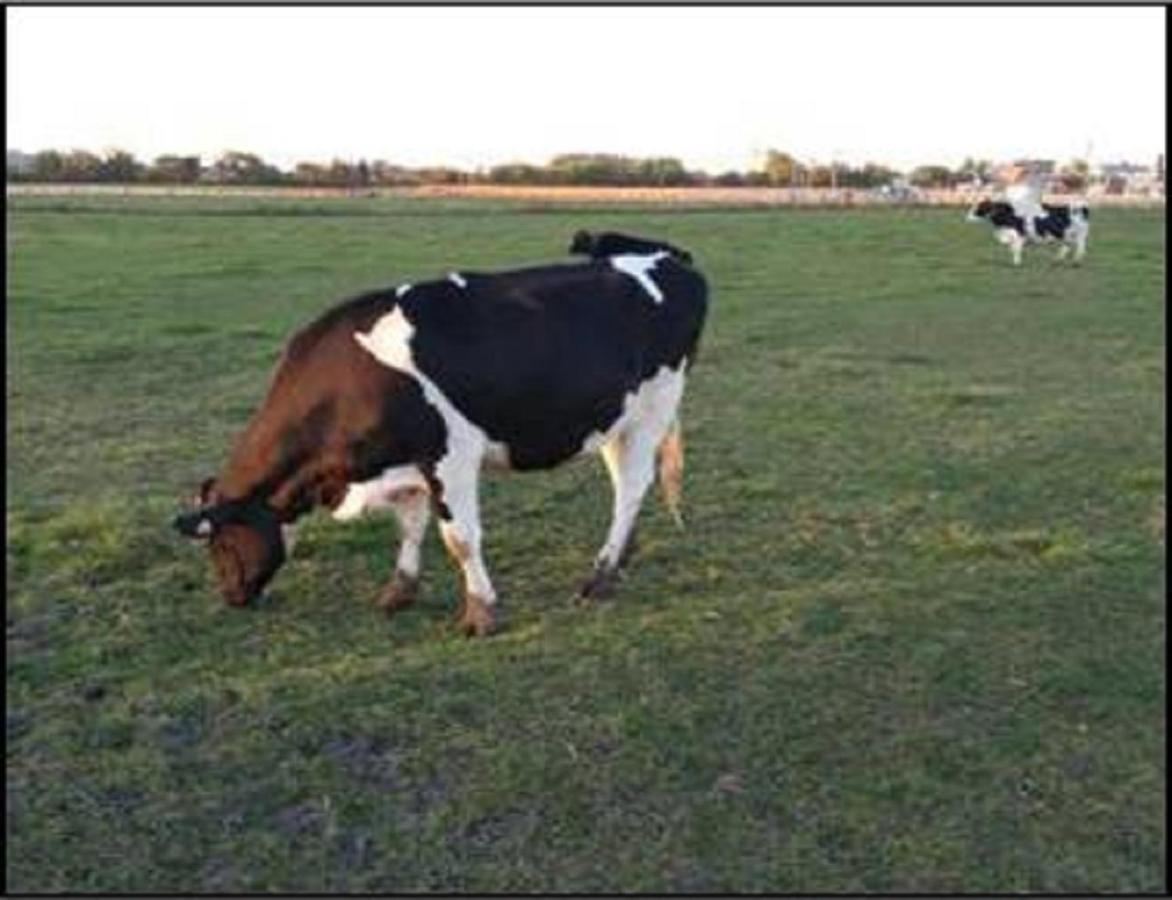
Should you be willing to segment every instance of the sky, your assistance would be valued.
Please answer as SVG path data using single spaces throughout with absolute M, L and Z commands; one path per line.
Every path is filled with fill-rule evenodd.
M 226 149 L 254 152 L 285 169 L 300 160 L 383 159 L 409 166 L 441 164 L 472 168 L 519 160 L 542 164 L 557 153 L 590 152 L 672 156 L 711 172 L 755 167 L 766 148 L 782 149 L 804 160 L 877 161 L 905 169 L 920 163 L 958 164 L 967 156 L 1000 160 L 1028 157 L 1150 162 L 1165 148 L 1165 12 L 1159 8 L 538 8 L 8 8 L 7 15 L 7 144 L 13 150 L 126 148 L 144 161 L 164 153 L 202 154 L 207 162 Z

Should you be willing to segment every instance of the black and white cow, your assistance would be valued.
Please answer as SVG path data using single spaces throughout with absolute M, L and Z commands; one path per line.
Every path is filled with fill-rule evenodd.
M 1089 227 L 1089 208 L 1084 205 L 1060 205 L 1042 204 L 1021 206 L 1009 202 L 984 199 L 973 206 L 966 217 L 968 221 L 986 221 L 994 226 L 996 239 L 1009 247 L 1015 265 L 1020 265 L 1023 248 L 1027 243 L 1060 242 L 1059 259 L 1065 259 L 1073 246 L 1075 252 L 1073 261 L 1078 262 L 1085 256 Z
M 447 550 L 462 570 L 465 590 L 460 622 L 467 633 L 486 634 L 494 626 L 497 597 L 482 559 L 478 490 L 482 465 L 521 471 L 547 469 L 590 451 L 600 452 L 613 484 L 612 524 L 581 596 L 601 596 L 611 588 L 657 464 L 666 499 L 675 513 L 683 464 L 679 412 L 687 372 L 695 357 L 708 303 L 703 275 L 662 249 L 596 260 L 494 273 L 451 273 L 447 278 L 367 293 L 333 308 L 289 340 L 262 404 L 239 437 L 219 475 L 204 482 L 193 510 L 174 520 L 181 534 L 207 542 L 221 595 L 230 604 L 243 605 L 259 594 L 284 561 L 290 525 L 317 505 L 328 507 L 336 520 L 354 519 L 369 509 L 392 508 L 403 535 L 394 576 L 378 600 L 389 613 L 413 602 L 418 589 L 421 541 L 433 509 Z
M 571 254 L 584 255 L 597 259 L 624 254 L 645 254 L 666 251 L 680 261 L 690 265 L 692 261 L 691 254 L 668 243 L 636 237 L 615 232 L 592 233 L 581 229 L 574 235 L 569 248 Z

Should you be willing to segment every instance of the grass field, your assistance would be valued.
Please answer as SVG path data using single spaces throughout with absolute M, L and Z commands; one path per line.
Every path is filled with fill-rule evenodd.
M 1060 267 L 1036 249 L 1016 271 L 988 233 L 951 211 L 576 210 L 465 202 L 9 198 L 7 397 L 7 889 L 14 891 L 980 891 L 1152 892 L 1165 888 L 1164 227 L 1162 212 L 1099 211 L 1083 268 Z M 678 534 L 656 496 L 643 511 L 640 551 L 616 600 L 586 610 L 569 601 L 606 532 L 610 491 L 599 463 L 488 481 L 483 502 L 488 564 L 509 612 L 504 632 L 486 641 L 464 641 L 450 625 L 458 581 L 434 533 L 427 539 L 422 602 L 390 621 L 370 604 L 391 569 L 395 539 L 390 519 L 339 526 L 316 514 L 266 600 L 246 612 L 224 608 L 213 593 L 207 559 L 169 531 L 181 498 L 214 469 L 261 395 L 284 336 L 336 300 L 363 289 L 462 270 L 503 268 L 557 258 L 577 227 L 656 234 L 693 251 L 712 285 L 710 320 L 684 404 L 687 532 Z

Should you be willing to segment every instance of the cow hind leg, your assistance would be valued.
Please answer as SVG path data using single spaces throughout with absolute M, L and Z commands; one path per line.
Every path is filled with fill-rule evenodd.
M 631 423 L 602 446 L 601 451 L 613 487 L 613 515 L 607 538 L 596 559 L 592 573 L 578 593 L 583 598 L 605 597 L 611 594 L 620 568 L 626 561 L 632 549 L 635 522 L 647 492 L 654 479 L 658 454 L 668 507 L 678 521 L 678 482 L 682 469 L 682 444 L 679 439 L 677 413 L 684 386 L 684 372 L 664 368 L 641 390 L 636 402 L 636 414 Z
M 1010 242 L 1010 249 L 1012 256 L 1014 266 L 1021 266 L 1022 258 L 1025 240 L 1016 234 Z
M 401 543 L 394 573 L 391 579 L 384 587 L 377 600 L 377 605 L 390 615 L 412 604 L 418 596 L 422 544 L 430 516 L 429 499 L 425 490 L 421 488 L 409 488 L 396 492 L 390 501 L 401 531 Z
M 439 500 L 441 536 L 450 555 L 461 569 L 464 581 L 463 601 L 458 612 L 458 626 L 468 635 L 485 636 L 496 628 L 497 598 L 482 557 L 478 501 L 479 459 L 459 460 L 446 460 L 438 466 L 435 477 L 440 490 Z
M 611 479 L 613 491 L 613 509 L 611 525 L 605 542 L 596 559 L 592 574 L 582 586 L 579 593 L 582 598 L 600 598 L 612 595 L 619 568 L 627 557 L 636 519 L 645 496 L 654 479 L 656 443 L 644 432 L 632 431 L 619 434 L 601 448 L 601 453 Z

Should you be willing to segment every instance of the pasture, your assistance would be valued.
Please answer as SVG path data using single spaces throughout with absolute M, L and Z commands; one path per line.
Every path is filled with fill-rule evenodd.
M 1082 269 L 1055 266 L 1052 249 L 1027 249 L 1023 268 L 957 210 L 772 210 L 558 207 L 483 201 L 9 197 L 7 343 L 7 887 L 10 891 L 1157 892 L 1165 887 L 1164 224 L 1162 211 L 1093 210 L 1089 257 Z M 507 613 L 499 636 L 468 642 L 451 628 L 458 579 L 433 529 L 426 542 L 421 602 L 389 621 L 370 602 L 391 571 L 396 538 L 389 517 L 340 526 L 319 513 L 307 520 L 296 553 L 257 608 L 228 610 L 213 593 L 207 557 L 169 530 L 181 499 L 216 468 L 261 396 L 285 335 L 336 301 L 373 285 L 558 259 L 578 227 L 657 235 L 692 251 L 711 284 L 710 318 L 684 402 L 686 532 L 678 533 L 655 493 L 643 510 L 638 551 L 616 599 L 584 609 L 570 602 L 605 534 L 610 504 L 605 472 L 593 459 L 545 474 L 489 477 L 482 500 L 487 560 Z

